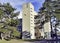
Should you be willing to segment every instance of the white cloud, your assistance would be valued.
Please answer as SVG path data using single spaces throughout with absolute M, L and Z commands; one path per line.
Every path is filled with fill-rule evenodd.
M 36 2 L 40 3 L 44 1 L 45 0 L 0 0 L 0 3 L 7 3 L 7 2 L 11 4 L 14 8 L 17 8 L 16 12 L 17 11 L 21 11 L 18 17 L 18 18 L 22 18 L 22 10 L 21 12 L 22 8 L 22 4 L 25 3 L 30 2 L 34 3 L 32 2 Z
M 44 2 L 41 0 L 0 0 L 0 3 L 5 3 L 9 2 L 12 6 L 20 10 L 23 3 L 32 2 Z M 20 8 L 18 8 L 19 5 Z
M 17 10 L 21 11 L 21 7 L 23 3 L 28 2 L 26 0 L 0 0 L 0 3 L 10 3 L 12 6 L 18 9 Z M 20 6 L 18 7 L 18 6 Z M 19 7 L 20 7 L 20 8 Z
M 19 16 L 18 14 L 18 19 L 22 18 L 22 12 L 20 12 Z

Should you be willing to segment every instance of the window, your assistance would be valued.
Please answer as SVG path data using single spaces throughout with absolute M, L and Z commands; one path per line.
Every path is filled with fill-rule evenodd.
M 33 19 L 30 20 L 33 21 Z
M 35 36 L 37 36 L 37 33 L 35 33 Z
M 28 4 L 26 6 L 28 9 Z
M 60 2 L 59 3 L 60 5 Z
M 31 24 L 33 24 L 32 22 Z
M 31 21 L 33 21 L 32 19 Z
M 58 5 L 53 6 L 56 7 L 58 7 Z
M 32 11 L 31 10 L 31 12 L 32 12 Z
M 31 18 L 33 18 L 32 16 Z
M 32 9 L 32 8 L 31 7 L 31 9 Z
M 25 14 L 24 14 L 25 16 L 27 15 Z
M 32 15 L 32 14 L 31 13 L 31 15 Z
M 32 25 L 31 27 L 33 27 Z

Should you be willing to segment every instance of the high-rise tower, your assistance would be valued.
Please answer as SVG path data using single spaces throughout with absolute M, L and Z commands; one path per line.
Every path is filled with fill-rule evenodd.
M 22 12 L 23 10 L 22 17 L 23 15 L 22 22 L 22 31 L 23 35 L 22 38 L 25 39 L 26 38 L 35 39 L 35 32 L 34 25 L 35 27 L 34 20 L 34 15 L 38 14 L 34 11 L 34 6 L 30 3 L 26 3 L 24 5 L 23 3 L 23 8 Z

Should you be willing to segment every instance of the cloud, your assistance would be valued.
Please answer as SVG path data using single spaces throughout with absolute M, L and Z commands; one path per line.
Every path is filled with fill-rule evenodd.
M 22 18 L 22 12 L 20 12 L 19 16 L 18 14 L 18 19 Z
M 45 0 L 0 0 L 0 3 L 5 3 L 9 2 L 13 7 L 17 8 L 17 10 L 21 11 L 22 7 L 22 4 L 25 3 L 29 2 L 34 3 L 32 4 L 36 7 L 35 5 L 37 5 L 37 6 L 42 4 L 44 1 Z
M 13 7 L 17 8 L 18 11 L 18 8 L 21 12 L 21 8 L 22 4 L 26 1 L 20 0 L 0 0 L 0 3 L 10 3 Z M 20 8 L 19 9 L 19 7 L 20 7 Z
M 41 6 L 42 8 L 42 2 L 43 4 L 44 0 L 0 0 L 0 3 L 10 3 L 13 7 L 17 9 L 16 11 L 18 11 L 22 12 L 22 7 L 23 3 L 31 2 L 34 6 L 35 7 L 35 11 L 39 12 L 38 11 Z M 21 16 L 21 13 L 20 14 Z

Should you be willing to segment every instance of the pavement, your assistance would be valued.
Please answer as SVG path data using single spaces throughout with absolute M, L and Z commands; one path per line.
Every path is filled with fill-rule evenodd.
M 34 41 L 27 41 L 23 43 L 60 43 L 60 39 L 58 40 L 46 40 Z
M 0 40 L 0 43 L 56 43 L 56 41 L 56 40 L 44 40 L 34 41 L 29 41 L 17 40 L 14 39 L 9 41 L 4 40 Z M 57 43 L 60 43 L 60 40 L 57 40 L 58 42 Z

